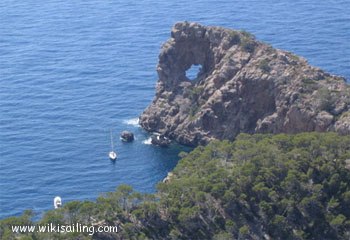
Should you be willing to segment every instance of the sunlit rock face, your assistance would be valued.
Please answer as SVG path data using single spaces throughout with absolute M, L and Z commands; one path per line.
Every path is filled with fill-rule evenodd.
M 239 132 L 252 133 L 294 133 L 306 131 L 337 131 L 342 134 L 350 134 L 350 89 L 343 78 L 334 76 L 308 64 L 306 60 L 291 53 L 273 48 L 267 44 L 258 41 L 249 33 L 216 27 L 208 27 L 195 23 L 181 22 L 175 24 L 171 32 L 171 38 L 162 45 L 157 70 L 159 78 L 156 89 L 156 95 L 152 103 L 140 116 L 140 125 L 148 131 L 158 132 L 183 144 L 192 145 L 205 144 L 212 139 L 234 139 Z M 192 67 L 201 66 L 195 78 L 191 79 L 185 73 Z

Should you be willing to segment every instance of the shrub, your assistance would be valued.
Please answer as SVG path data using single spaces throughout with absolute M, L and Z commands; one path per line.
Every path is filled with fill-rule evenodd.
M 231 39 L 231 43 L 234 44 L 239 44 L 241 40 L 239 33 L 236 31 L 233 30 L 229 32 L 229 34 Z
M 322 111 L 331 111 L 334 107 L 334 105 L 336 100 L 332 95 L 331 91 L 330 91 L 326 88 L 320 88 L 322 89 L 318 90 L 317 96 L 319 100 L 319 109 Z
M 242 36 L 240 40 L 242 48 L 246 51 L 251 53 L 254 52 L 256 43 L 255 40 L 255 36 L 250 33 L 243 30 L 240 32 Z
M 255 48 L 255 42 L 251 40 L 246 40 L 245 38 L 245 40 L 241 42 L 241 44 L 244 50 L 250 53 L 254 52 Z
M 270 72 L 271 69 L 269 65 L 269 60 L 267 59 L 263 59 L 261 62 L 260 60 L 259 67 L 262 71 L 266 73 Z

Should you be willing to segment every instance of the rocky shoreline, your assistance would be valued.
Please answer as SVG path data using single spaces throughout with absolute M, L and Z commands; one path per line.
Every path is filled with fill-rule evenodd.
M 194 146 L 201 144 L 206 144 L 213 139 L 227 139 L 232 140 L 240 133 L 293 133 L 315 131 L 321 132 L 328 131 L 335 131 L 341 134 L 350 134 L 350 88 L 344 78 L 327 73 L 320 69 L 309 65 L 305 59 L 289 52 L 273 48 L 269 45 L 258 41 L 250 33 L 217 27 L 203 26 L 197 23 L 182 22 L 175 24 L 171 32 L 171 38 L 163 44 L 159 57 L 159 62 L 157 68 L 159 78 L 156 90 L 156 95 L 152 103 L 140 116 L 140 125 L 148 131 L 159 133 L 182 144 Z M 186 76 L 186 71 L 194 65 L 200 65 L 201 69 L 195 79 L 191 80 Z

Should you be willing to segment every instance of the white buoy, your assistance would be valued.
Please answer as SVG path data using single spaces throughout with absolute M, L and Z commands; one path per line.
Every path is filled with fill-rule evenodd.
M 61 207 L 62 205 L 62 201 L 60 197 L 58 196 L 57 195 L 54 199 L 54 208 L 56 209 Z

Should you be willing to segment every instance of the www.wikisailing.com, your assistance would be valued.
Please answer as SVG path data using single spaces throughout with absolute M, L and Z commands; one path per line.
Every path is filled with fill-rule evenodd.
M 70 225 L 61 225 L 59 224 L 55 225 L 51 223 L 50 224 L 44 225 L 22 225 L 24 226 L 15 225 L 11 226 L 12 232 L 15 233 L 35 233 L 33 232 L 40 233 L 75 233 L 73 232 L 82 233 L 88 233 L 88 235 L 92 235 L 95 233 L 103 233 L 101 232 L 110 233 L 117 233 L 118 231 L 118 226 L 89 226 L 78 223 Z

